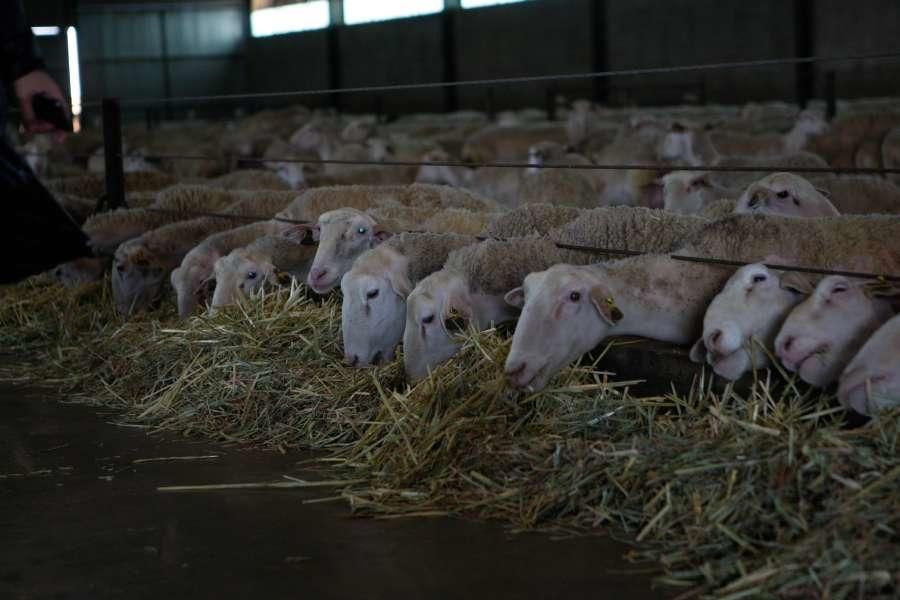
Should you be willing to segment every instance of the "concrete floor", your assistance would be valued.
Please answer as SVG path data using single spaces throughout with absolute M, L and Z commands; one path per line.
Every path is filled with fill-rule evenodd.
M 330 490 L 238 491 L 159 493 L 156 486 L 278 480 L 284 473 L 317 480 L 322 474 L 299 472 L 295 463 L 310 456 L 299 453 L 287 456 L 147 435 L 138 429 L 114 425 L 115 414 L 43 400 L 39 394 L 0 387 L 0 598 L 216 598 L 662 598 L 662 593 L 650 589 L 648 574 L 620 558 L 628 548 L 605 538 L 583 538 L 554 541 L 541 534 L 511 535 L 500 526 L 447 518 L 384 520 L 353 518 L 344 503 L 301 504 L 303 499 L 327 496 Z M 219 454 L 215 460 L 132 463 L 138 459 Z

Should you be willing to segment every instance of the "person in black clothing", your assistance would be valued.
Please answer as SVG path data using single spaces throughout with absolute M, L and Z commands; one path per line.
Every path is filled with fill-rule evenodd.
M 0 0 L 0 216 L 0 283 L 11 283 L 75 258 L 91 255 L 86 236 L 37 179 L 24 160 L 17 155 L 5 138 L 8 91 L 13 91 L 20 105 L 28 133 L 53 133 L 59 142 L 65 135 L 52 124 L 37 119 L 31 103 L 35 95 L 42 94 L 66 107 L 65 99 L 59 87 L 44 70 L 44 64 L 36 54 L 32 32 L 26 18 L 21 0 Z

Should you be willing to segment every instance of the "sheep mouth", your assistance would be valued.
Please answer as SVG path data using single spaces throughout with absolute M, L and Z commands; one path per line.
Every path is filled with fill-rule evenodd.
M 543 387 L 544 375 L 547 370 L 548 365 L 546 364 L 530 372 L 526 370 L 516 374 L 510 378 L 510 383 L 517 388 L 528 391 L 537 391 Z
M 731 352 L 712 356 L 709 362 L 716 374 L 727 379 L 734 380 L 741 376 L 747 369 L 747 357 L 744 348 L 739 348 Z
M 830 349 L 827 344 L 822 344 L 805 354 L 798 360 L 794 362 L 794 372 L 798 373 L 803 369 L 805 365 L 810 364 L 810 359 L 817 359 L 822 363 L 822 357 L 828 353 Z

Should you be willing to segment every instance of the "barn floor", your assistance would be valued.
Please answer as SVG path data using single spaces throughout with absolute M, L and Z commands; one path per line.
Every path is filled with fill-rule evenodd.
M 269 481 L 287 474 L 305 477 L 295 464 L 309 455 L 281 455 L 147 435 L 136 429 L 112 424 L 116 415 L 46 400 L 38 393 L 0 387 L 0 562 L 0 598 L 34 598 L 181 597 L 351 598 L 560 597 L 661 598 L 664 594 L 651 588 L 648 574 L 620 557 L 628 548 L 605 538 L 554 540 L 539 534 L 513 535 L 496 525 L 443 518 L 380 520 L 352 518 L 342 502 L 302 504 L 301 500 L 327 496 L 329 490 L 239 491 L 159 493 L 156 486 Z M 132 462 L 143 458 L 218 455 L 214 460 Z M 321 474 L 306 474 L 307 479 L 321 478 Z

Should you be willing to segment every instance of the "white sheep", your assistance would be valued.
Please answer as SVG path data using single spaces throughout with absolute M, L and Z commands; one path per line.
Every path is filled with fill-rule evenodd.
M 804 217 L 821 217 L 836 216 L 840 214 L 830 200 L 805 179 L 791 173 L 773 173 L 749 185 L 738 199 L 734 212 L 738 214 L 762 214 Z
M 815 184 L 824 195 L 828 197 L 837 209 L 843 214 L 900 214 L 900 187 L 888 179 L 871 175 L 845 175 L 828 178 L 822 181 L 816 180 Z
M 561 257 L 552 241 L 538 238 L 520 238 L 503 242 L 490 240 L 458 249 L 451 253 L 443 268 L 420 281 L 409 295 L 407 301 L 406 322 L 403 335 L 404 363 L 408 377 L 413 380 L 421 379 L 432 369 L 448 359 L 458 350 L 459 344 L 453 335 L 458 319 L 480 329 L 513 319 L 516 313 L 503 300 L 504 294 L 520 284 L 527 274 L 560 262 Z
M 288 192 L 270 191 L 253 192 L 233 192 L 235 198 L 242 198 L 222 212 L 231 216 L 213 217 L 201 217 L 170 224 L 145 233 L 120 245 L 115 252 L 112 274 L 112 288 L 117 309 L 122 316 L 155 305 L 162 297 L 165 282 L 169 280 L 170 272 L 178 267 L 185 255 L 195 246 L 211 235 L 234 228 L 235 224 L 256 220 L 268 220 L 287 204 L 294 194 Z
M 867 339 L 895 313 L 887 297 L 899 295 L 900 291 L 893 286 L 864 280 L 851 280 L 842 276 L 830 276 L 822 279 L 808 298 L 790 312 L 775 340 L 775 353 L 789 371 L 796 372 L 801 379 L 816 386 L 823 387 L 837 380 L 840 374 Z
M 753 134 L 722 130 L 715 130 L 710 132 L 711 141 L 717 150 L 724 155 L 757 156 L 767 156 L 791 154 L 804 150 L 809 139 L 813 136 L 825 133 L 828 129 L 828 124 L 820 113 L 807 110 L 800 112 L 792 128 L 786 134 Z
M 451 251 L 476 242 L 474 237 L 465 235 L 422 233 L 404 233 L 393 237 L 377 247 L 362 254 L 342 278 L 343 305 L 341 315 L 345 357 L 348 365 L 362 367 L 393 359 L 395 348 L 402 338 L 406 314 L 406 298 L 419 281 L 442 267 Z
M 229 254 L 218 259 L 214 266 L 215 289 L 210 303 L 212 308 L 219 308 L 237 303 L 240 298 L 248 296 L 260 289 L 263 285 L 280 283 L 283 274 L 298 281 L 305 281 L 315 253 L 315 246 L 303 243 L 307 231 L 306 227 L 290 227 L 280 234 L 261 237 L 246 246 L 232 250 Z
M 729 279 L 723 288 L 710 303 L 704 315 L 702 335 L 690 350 L 690 358 L 695 362 L 709 364 L 715 373 L 733 381 L 749 370 L 765 368 L 769 363 L 769 353 L 773 350 L 775 337 L 788 312 L 808 295 L 808 290 L 796 273 L 781 274 L 770 269 L 760 262 L 740 267 Z
M 289 228 L 288 224 L 272 220 L 248 224 L 211 235 L 190 250 L 184 257 L 179 266 L 172 271 L 170 277 L 171 284 L 176 293 L 179 316 L 183 318 L 190 316 L 201 303 L 206 302 L 209 284 L 214 282 L 213 278 L 216 261 L 235 249 L 246 246 L 261 237 L 281 233 Z
M 672 171 L 661 178 L 662 183 L 663 207 L 666 211 L 684 214 L 700 214 L 725 199 L 738 197 L 741 191 L 722 187 L 713 182 L 708 172 L 688 171 Z M 733 207 L 729 207 L 728 213 L 733 212 Z
M 838 398 L 842 405 L 864 415 L 875 415 L 881 411 L 891 409 L 900 405 L 900 316 L 895 316 L 879 328 L 866 342 L 849 363 L 841 375 L 838 388 Z
M 561 369 L 595 347 L 608 336 L 635 335 L 678 344 L 688 344 L 699 334 L 704 309 L 729 276 L 729 270 L 707 265 L 676 261 L 664 255 L 649 254 L 588 266 L 558 265 L 527 275 L 522 286 L 511 290 L 505 298 L 510 305 L 522 309 L 504 369 L 508 380 L 515 387 L 539 390 Z
M 529 148 L 534 144 L 545 141 L 551 141 L 564 144 L 568 141 L 565 128 L 562 124 L 549 122 L 542 123 L 531 123 L 507 126 L 501 125 L 491 125 L 484 128 L 468 137 L 463 145 L 461 154 L 463 159 L 467 162 L 486 164 L 498 162 L 509 162 L 522 161 L 527 157 Z

